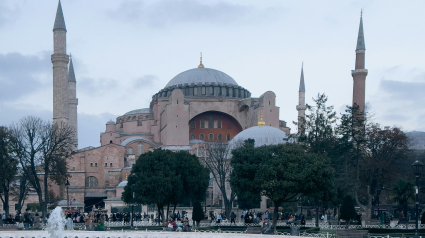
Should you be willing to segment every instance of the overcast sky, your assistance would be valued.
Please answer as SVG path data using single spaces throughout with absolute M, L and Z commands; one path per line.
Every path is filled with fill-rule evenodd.
M 79 138 L 79 147 L 99 146 L 99 133 L 104 130 L 107 121 L 134 109 L 149 107 L 152 95 L 161 89 L 178 73 L 197 67 L 201 51 L 205 67 L 223 71 L 232 77 L 256 97 L 269 90 L 275 91 L 277 98 L 276 104 L 280 107 L 280 120 L 286 120 L 294 133 L 296 128 L 292 123 L 297 117 L 296 109 L 301 65 L 303 61 L 306 87 L 306 100 L 309 104 L 318 93 L 326 93 L 329 97 L 329 103 L 339 112 L 352 103 L 352 80 L 351 71 L 354 67 L 356 42 L 359 24 L 360 9 L 364 8 L 364 26 L 366 50 L 366 67 L 369 71 L 366 82 L 366 100 L 375 116 L 375 121 L 387 126 L 399 126 L 406 131 L 418 130 L 425 131 L 425 16 L 423 12 L 425 1 L 280 1 L 260 1 L 242 0 L 238 1 L 192 0 L 183 1 L 173 0 L 140 1 L 132 0 L 61 0 L 67 29 L 67 53 L 72 53 L 77 83 Z M 0 125 L 8 125 L 26 115 L 33 115 L 52 120 L 52 65 L 50 60 L 53 44 L 53 27 L 58 1 L 0 0 Z

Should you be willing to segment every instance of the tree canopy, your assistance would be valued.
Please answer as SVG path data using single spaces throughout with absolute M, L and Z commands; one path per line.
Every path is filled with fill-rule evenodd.
M 275 210 L 273 220 L 274 227 L 276 224 L 278 211 L 278 207 L 285 202 L 293 202 L 298 200 L 302 196 L 324 196 L 324 193 L 333 187 L 333 170 L 329 159 L 325 156 L 320 154 L 307 152 L 301 145 L 293 144 L 288 144 L 254 147 L 254 140 L 245 140 L 244 145 L 232 151 L 232 157 L 231 164 L 233 168 L 230 179 L 232 188 L 236 193 L 249 198 L 253 198 L 259 194 L 267 197 L 273 201 Z
M 184 151 L 174 152 L 167 150 L 157 149 L 152 152 L 145 153 L 141 155 L 134 165 L 131 172 L 137 174 L 137 181 L 130 181 L 124 189 L 122 196 L 123 201 L 127 203 L 132 203 L 132 184 L 135 184 L 135 202 L 139 204 L 156 204 L 159 212 L 165 222 L 164 209 L 165 205 L 168 209 L 171 204 L 175 206 L 187 199 L 194 201 L 204 201 L 209 183 L 209 170 L 203 167 L 196 156 Z

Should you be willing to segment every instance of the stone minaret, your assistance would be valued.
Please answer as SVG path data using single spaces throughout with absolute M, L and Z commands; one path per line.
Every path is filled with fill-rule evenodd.
M 69 114 L 68 111 L 68 80 L 67 75 L 68 71 L 67 67 L 69 59 L 68 55 L 66 53 L 66 28 L 61 5 L 61 3 L 59 0 L 56 16 L 53 30 L 54 40 L 54 51 L 51 59 L 53 66 L 53 123 L 67 123 Z
M 79 148 L 78 147 L 78 133 L 77 135 L 78 130 L 77 111 L 78 100 L 76 97 L 76 81 L 73 64 L 71 55 L 70 58 L 69 68 L 68 75 L 68 90 L 69 88 L 68 95 L 68 104 L 69 116 L 68 114 L 69 121 L 69 125 L 73 126 L 74 127 L 76 131 L 75 139 L 76 147 L 75 149 Z
M 305 99 L 305 88 L 304 79 L 303 66 L 302 66 L 300 79 L 299 94 L 299 103 L 296 107 L 296 108 L 298 112 L 298 131 L 300 134 L 303 127 L 301 118 L 305 118 L 305 112 L 306 108 Z
M 359 30 L 358 35 L 356 51 L 356 55 L 355 70 L 352 70 L 353 84 L 353 106 L 356 105 L 359 107 L 359 112 L 364 115 L 365 105 L 365 82 L 368 71 L 365 67 L 365 45 L 363 29 L 362 14 L 361 14 Z

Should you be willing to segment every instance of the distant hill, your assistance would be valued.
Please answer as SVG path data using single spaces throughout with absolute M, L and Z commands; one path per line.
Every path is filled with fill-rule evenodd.
M 417 131 L 410 131 L 412 132 L 407 132 L 405 133 L 410 140 L 409 148 L 415 150 L 425 150 L 425 132 Z

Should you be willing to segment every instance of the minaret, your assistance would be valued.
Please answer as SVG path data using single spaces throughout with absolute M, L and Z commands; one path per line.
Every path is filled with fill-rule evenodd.
M 53 123 L 68 123 L 68 90 L 67 67 L 69 59 L 68 55 L 66 53 L 66 28 L 61 5 L 61 3 L 59 0 L 56 16 L 53 30 L 54 40 L 54 52 L 51 59 L 53 66 Z
M 69 116 L 68 114 L 69 121 L 69 125 L 73 127 L 74 128 L 76 132 L 75 137 L 75 143 L 76 147 L 74 149 L 76 150 L 78 147 L 78 133 L 77 135 L 78 130 L 77 111 L 78 100 L 76 97 L 76 81 L 73 64 L 71 55 L 70 54 L 70 59 L 68 75 L 68 90 L 69 88 L 68 95 L 68 100 Z
M 361 12 L 359 29 L 357 41 L 356 54 L 355 70 L 352 70 L 353 84 L 353 106 L 356 105 L 359 107 L 359 112 L 364 116 L 365 104 L 365 82 L 368 71 L 365 67 L 365 45 L 363 29 L 362 14 Z
M 305 118 L 305 112 L 306 108 L 305 99 L 305 86 L 304 81 L 303 64 L 302 66 L 300 79 L 299 92 L 299 103 L 296 107 L 296 108 L 298 111 L 298 131 L 300 134 L 303 127 L 303 122 L 302 118 Z

